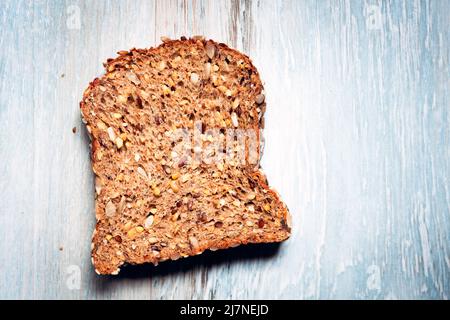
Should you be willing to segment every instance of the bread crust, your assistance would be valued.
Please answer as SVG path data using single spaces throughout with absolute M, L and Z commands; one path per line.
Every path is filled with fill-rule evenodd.
M 246 235 L 227 236 L 221 231 L 221 236 L 201 241 L 202 232 L 192 235 L 192 229 L 182 235 L 189 244 L 189 248 L 177 247 L 183 243 L 174 240 L 173 246 L 154 246 L 148 238 L 153 234 L 145 229 L 142 233 L 148 237 L 142 236 L 133 242 L 124 241 L 126 236 L 123 230 L 119 233 L 115 232 L 121 217 L 109 218 L 105 217 L 108 203 L 113 203 L 110 196 L 101 198 L 101 190 L 96 198 L 96 216 L 97 222 L 92 239 L 92 260 L 97 274 L 117 274 L 124 263 L 137 264 L 149 262 L 155 264 L 170 259 L 175 260 L 179 258 L 199 254 L 208 249 L 214 250 L 230 248 L 243 244 L 254 243 L 281 242 L 289 238 L 291 230 L 291 218 L 288 210 L 277 192 L 268 186 L 268 182 L 260 167 L 259 161 L 262 155 L 261 143 L 257 144 L 257 164 L 240 166 L 235 170 L 241 170 L 245 179 L 253 182 L 250 186 L 252 190 L 258 189 L 256 198 L 246 209 L 254 204 L 258 207 L 258 197 L 267 202 L 261 212 L 267 215 L 273 226 L 261 218 L 256 222 L 261 228 Z M 111 77 L 127 70 L 132 70 L 132 62 L 159 55 L 165 49 L 179 48 L 194 51 L 211 45 L 223 56 L 231 56 L 230 60 L 242 62 L 246 67 L 245 71 L 250 75 L 252 92 L 262 94 L 263 88 L 258 72 L 248 56 L 230 48 L 225 44 L 203 39 L 183 39 L 179 40 L 166 40 L 158 47 L 146 49 L 132 49 L 126 52 L 119 52 L 119 56 L 113 59 L 108 59 L 104 65 L 106 71 L 104 75 L 93 80 L 85 91 L 80 106 L 83 121 L 86 125 L 91 141 L 91 159 L 96 180 L 108 174 L 107 162 L 98 155 L 115 144 L 105 141 L 106 131 L 99 123 L 103 123 L 99 118 L 98 113 L 105 111 L 102 102 L 97 100 L 104 92 L 111 93 L 105 87 Z M 264 116 L 265 103 L 261 103 L 258 108 L 261 108 L 259 119 L 255 120 L 248 118 L 247 128 L 252 128 L 256 134 L 258 143 L 262 140 L 260 129 Z M 120 204 L 128 201 L 132 196 L 119 188 L 119 193 L 123 193 Z M 131 208 L 128 219 L 135 222 L 136 215 Z M 112 101 L 117 101 L 116 92 L 111 90 Z M 130 246 L 136 246 L 140 251 L 134 254 Z M 188 210 L 187 215 L 198 214 L 199 211 Z M 163 224 L 177 224 L 170 220 L 164 221 Z M 124 110 L 131 109 L 126 101 Z M 108 181 L 108 188 L 113 190 L 112 183 Z M 177 236 L 171 233 L 166 240 Z M 244 112 L 253 112 L 253 106 Z M 110 205 L 117 208 L 117 201 Z M 221 211 L 217 210 L 216 215 L 222 215 Z M 114 155 L 107 161 L 115 160 Z M 114 104 L 113 111 L 118 106 Z M 260 231 L 268 227 L 265 232 Z M 130 111 L 130 117 L 134 114 Z M 208 206 L 206 210 L 212 210 Z M 145 246 L 149 248 L 147 253 Z M 148 68 L 155 68 L 149 65 Z M 175 198 L 170 195 L 170 199 Z

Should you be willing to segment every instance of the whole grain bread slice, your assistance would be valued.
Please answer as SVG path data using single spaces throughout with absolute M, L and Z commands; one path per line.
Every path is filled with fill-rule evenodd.
M 157 263 L 169 259 L 173 260 L 199 254 L 208 249 L 212 250 L 223 249 L 249 243 L 279 242 L 289 238 L 291 227 L 288 209 L 274 190 L 270 189 L 259 165 L 261 153 L 261 134 L 265 105 L 263 88 L 258 72 L 247 56 L 222 44 L 199 37 L 188 39 L 183 37 L 179 40 L 163 39 L 163 43 L 156 48 L 121 51 L 118 57 L 105 62 L 106 73 L 90 83 L 80 104 L 82 117 L 91 138 L 91 154 L 96 194 L 96 222 L 92 243 L 92 261 L 98 274 L 117 274 L 123 264 Z

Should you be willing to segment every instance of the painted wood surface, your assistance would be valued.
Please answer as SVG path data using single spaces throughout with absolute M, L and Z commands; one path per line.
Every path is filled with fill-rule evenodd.
M 281 298 L 307 299 L 324 298 L 382 299 L 409 298 L 450 298 L 450 210 L 449 95 L 450 1 L 150 1 L 31 1 L 1 0 L 0 5 L 0 244 L 0 298 L 138 299 Z M 264 168 L 271 184 L 279 191 L 293 215 L 293 233 L 291 239 L 279 246 L 254 246 L 206 254 L 181 261 L 164 263 L 156 268 L 148 266 L 127 268 L 116 279 L 94 275 L 90 260 L 90 239 L 94 224 L 93 176 L 91 172 L 86 132 L 81 124 L 78 104 L 87 83 L 103 71 L 102 63 L 121 49 L 156 46 L 161 36 L 177 37 L 196 34 L 227 43 L 251 56 L 265 83 L 268 106 L 266 116 Z

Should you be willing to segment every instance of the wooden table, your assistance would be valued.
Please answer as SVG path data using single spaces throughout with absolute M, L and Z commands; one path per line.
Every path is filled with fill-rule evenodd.
M 450 210 L 449 95 L 450 1 L 147 1 L 31 1 L 1 0 L 0 5 L 0 178 L 1 203 L 0 210 L 0 298 L 138 299 L 281 298 L 309 299 L 322 298 L 380 299 L 389 298 L 450 298 Z M 118 278 L 98 277 L 93 271 L 90 260 L 90 239 L 94 224 L 93 180 L 88 153 L 88 139 L 81 123 L 78 103 L 88 82 L 103 71 L 102 63 L 121 49 L 159 45 L 161 36 L 177 37 L 197 34 L 227 43 L 251 56 L 265 82 L 268 106 L 266 117 L 264 168 L 272 185 L 278 189 L 293 215 L 294 230 L 291 239 L 280 246 L 254 246 L 206 254 L 181 261 L 163 263 L 156 268 L 147 266 L 124 269 Z

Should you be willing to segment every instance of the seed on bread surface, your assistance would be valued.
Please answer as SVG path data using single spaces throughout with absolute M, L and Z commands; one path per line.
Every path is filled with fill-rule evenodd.
M 238 118 L 236 113 L 234 112 L 232 112 L 231 115 L 231 121 L 234 127 L 238 127 L 239 123 L 238 122 Z
M 157 66 L 157 70 L 162 71 L 166 68 L 166 62 L 163 60 L 159 62 Z
M 210 43 L 212 42 L 207 42 L 205 47 L 206 53 L 209 59 L 213 59 L 215 54 L 215 48 L 214 44 Z
M 136 236 L 138 232 L 136 229 L 137 228 L 133 228 L 131 229 L 127 232 L 127 236 L 132 239 L 134 239 Z
M 97 123 L 97 127 L 101 130 L 106 130 L 107 128 L 106 124 L 102 121 L 98 121 Z
M 191 73 L 190 77 L 190 81 L 195 85 L 199 83 L 199 75 L 197 73 L 193 72 L 194 73 Z
M 197 238 L 193 236 L 190 236 L 189 239 L 190 244 L 192 248 L 192 250 L 197 251 L 199 247 L 199 243 Z
M 131 229 L 132 227 L 132 221 L 128 221 L 123 227 L 124 231 L 127 231 Z
M 217 206 L 219 208 L 225 206 L 226 202 L 227 201 L 223 198 L 222 198 L 218 201 Z
M 121 137 L 117 137 L 115 140 L 116 145 L 118 149 L 122 148 L 124 142 L 122 138 Z
M 179 192 L 179 187 L 177 182 L 175 181 L 171 181 L 170 183 L 170 187 L 172 190 L 172 191 L 176 193 Z
M 233 109 L 235 109 L 239 106 L 240 102 L 239 98 L 235 98 L 233 101 L 232 106 Z
M 158 242 L 158 238 L 154 237 L 150 237 L 148 240 L 148 241 L 150 244 L 154 244 Z
M 249 193 L 247 196 L 247 199 L 250 200 L 256 199 L 254 198 L 256 197 L 255 193 L 251 192 L 253 193 Z
M 108 135 L 110 140 L 114 142 L 116 139 L 116 135 L 114 129 L 112 127 L 108 127 L 107 130 Z
M 154 189 L 153 187 L 153 194 L 156 196 L 160 196 L 161 194 L 161 189 L 160 191 L 159 187 L 155 187 Z
M 118 95 L 117 98 L 117 102 L 120 103 L 126 103 L 128 99 L 128 96 L 124 95 Z
M 263 103 L 265 99 L 265 95 L 261 93 L 262 94 L 257 95 L 255 100 L 257 104 L 261 104 Z
M 111 217 L 115 215 L 116 211 L 116 207 L 112 201 L 111 200 L 106 204 L 105 211 L 106 216 Z
M 204 77 L 205 79 L 209 79 L 211 74 L 211 63 L 207 62 L 209 63 L 205 63 L 204 68 Z
M 180 180 L 183 184 L 184 183 L 190 179 L 190 175 L 189 174 L 185 174 L 181 176 Z
M 148 179 L 148 176 L 144 168 L 140 166 L 138 166 L 137 171 L 143 178 Z
M 163 94 L 166 95 L 170 95 L 171 91 L 170 89 L 167 85 L 163 84 L 161 86 Z

